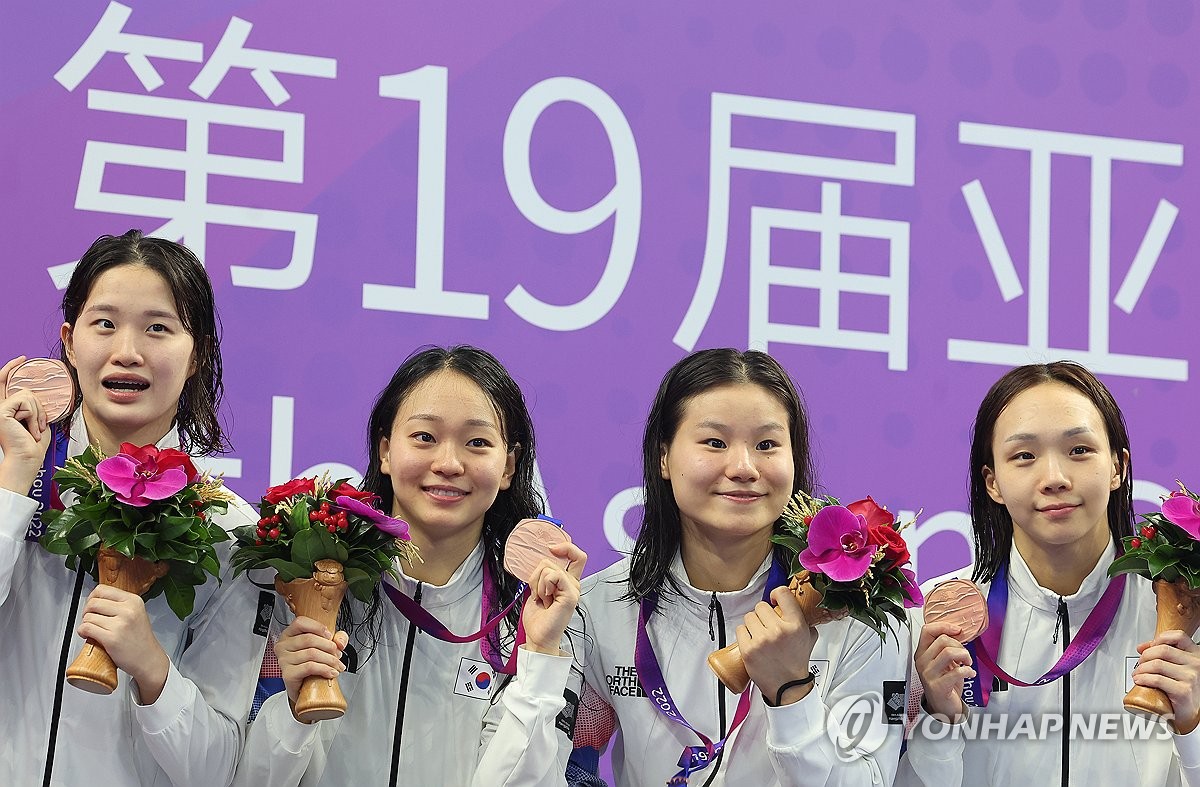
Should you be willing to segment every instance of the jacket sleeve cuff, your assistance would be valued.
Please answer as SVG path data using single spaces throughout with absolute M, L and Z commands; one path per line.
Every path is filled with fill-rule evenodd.
M 289 753 L 299 755 L 315 740 L 317 733 L 317 724 L 305 724 L 296 719 L 292 712 L 286 691 L 281 691 L 268 698 L 264 703 L 257 719 L 266 722 L 269 735 L 280 747 Z
M 1181 767 L 1188 769 L 1197 768 L 1200 764 L 1200 727 L 1185 735 L 1175 734 L 1174 739 L 1175 748 Z
M 814 739 L 822 734 L 825 728 L 826 711 L 819 693 L 814 689 L 801 699 L 793 703 L 776 707 L 767 707 L 768 730 L 767 739 L 768 746 L 774 749 L 783 749 L 790 748 Z
M 140 726 L 145 733 L 153 735 L 160 734 L 180 718 L 193 703 L 197 690 L 194 684 L 180 674 L 173 663 L 169 662 L 167 678 L 162 690 L 154 703 L 147 705 L 142 704 L 135 682 L 131 682 L 130 688 L 135 701 L 134 712 Z
M 914 756 L 914 749 L 919 757 L 930 760 L 952 760 L 961 759 L 965 750 L 965 736 L 955 733 L 954 727 L 959 725 L 943 721 L 929 713 L 922 704 L 915 724 L 909 736 L 909 757 Z M 966 706 L 968 717 L 971 711 L 970 706 Z
M 23 541 L 31 519 L 37 510 L 38 504 L 36 500 L 7 489 L 0 489 L 0 536 L 6 536 L 15 541 Z
M 564 690 L 568 681 L 573 658 L 567 654 L 553 655 L 529 651 L 522 647 L 517 650 L 517 678 L 524 693 L 531 697 L 562 699 Z

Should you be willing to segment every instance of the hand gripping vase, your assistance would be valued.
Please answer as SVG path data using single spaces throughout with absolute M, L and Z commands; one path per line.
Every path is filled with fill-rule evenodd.
M 331 631 L 336 631 L 337 613 L 347 588 L 344 578 L 342 564 L 334 560 L 316 560 L 312 577 L 285 582 L 276 577 L 274 586 L 295 615 L 312 618 Z M 295 717 L 305 723 L 338 718 L 344 715 L 347 705 L 336 678 L 325 678 L 310 676 L 303 681 L 294 709 Z
M 833 611 L 818 607 L 823 597 L 810 583 L 810 573 L 805 569 L 792 576 L 788 587 L 799 603 L 808 624 L 814 626 L 842 618 L 847 614 L 847 610 Z M 709 666 L 726 688 L 735 693 L 744 691 L 750 680 L 738 645 L 736 642 L 710 654 L 707 660 Z
M 130 558 L 108 547 L 100 547 L 97 558 L 99 584 L 111 586 L 141 596 L 160 578 L 168 572 L 169 568 L 166 562 L 151 562 L 139 557 Z M 65 672 L 65 680 L 74 687 L 96 694 L 111 694 L 118 685 L 117 668 L 111 658 L 100 644 L 88 638 L 82 650 Z
M 1200 624 L 1200 589 L 1191 589 L 1186 581 L 1171 582 L 1155 579 L 1153 587 L 1156 598 L 1157 618 L 1155 636 L 1170 630 L 1181 630 L 1189 637 L 1193 637 Z M 1191 731 L 1195 720 L 1185 720 L 1187 728 L 1181 729 L 1174 719 L 1174 712 L 1168 696 L 1160 689 L 1136 686 L 1124 696 L 1123 705 L 1125 710 L 1138 715 L 1154 719 L 1165 718 L 1175 731 L 1185 734 Z

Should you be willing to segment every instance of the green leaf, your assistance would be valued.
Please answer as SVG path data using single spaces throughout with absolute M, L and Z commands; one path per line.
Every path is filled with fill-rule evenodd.
M 168 604 L 172 610 L 180 620 L 184 620 L 191 612 L 194 606 L 195 598 L 195 586 L 181 583 L 169 574 L 164 580 L 163 585 Z
M 289 582 L 296 579 L 307 578 L 311 577 L 312 567 L 310 566 L 306 567 L 296 563 L 278 558 L 272 558 L 265 561 L 268 566 L 275 568 L 278 573 L 281 580 L 285 582 Z
M 1153 576 L 1158 577 L 1169 567 L 1173 564 L 1174 560 L 1172 555 L 1166 555 L 1155 553 L 1151 553 L 1146 559 L 1149 570 Z
M 293 562 L 306 566 L 312 566 L 317 559 L 322 559 L 321 545 L 319 533 L 324 531 L 308 528 L 297 533 L 292 541 L 291 556 Z
M 105 543 L 108 547 L 118 552 L 127 557 L 132 558 L 134 555 L 134 536 L 131 534 L 120 536 Z
M 200 568 L 215 577 L 219 577 L 220 571 L 220 564 L 214 554 L 207 554 L 200 561 Z
M 803 540 L 795 536 L 785 535 L 774 535 L 771 540 L 776 544 L 782 546 L 792 554 L 797 555 L 802 552 L 807 546 Z
M 307 506 L 298 501 L 291 510 L 292 529 L 298 534 L 303 531 L 310 530 L 310 522 L 308 518 L 309 513 Z
M 159 537 L 163 540 L 170 540 L 178 538 L 191 529 L 194 521 L 193 517 L 164 517 L 158 530 Z

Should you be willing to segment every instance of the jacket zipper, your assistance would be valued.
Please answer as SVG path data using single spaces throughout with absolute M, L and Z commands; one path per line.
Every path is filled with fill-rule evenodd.
M 1065 787 L 1069 784 L 1069 748 L 1071 724 L 1071 673 L 1067 672 L 1063 677 L 1063 726 L 1061 776 L 1061 784 Z M 1064 599 L 1060 595 L 1057 613 L 1058 617 L 1055 631 L 1054 640 L 1057 641 L 1060 628 L 1063 636 L 1062 647 L 1064 654 L 1071 641 L 1068 607 Z
M 395 787 L 397 783 L 399 758 L 400 754 L 411 661 L 418 627 L 409 621 L 409 631 L 407 636 L 398 697 L 394 738 L 391 755 L 391 771 L 389 785 Z M 413 599 L 419 606 L 422 596 L 422 583 L 418 582 Z
M 716 641 L 718 648 L 726 647 L 725 624 L 722 607 L 714 591 L 711 597 L 709 608 L 709 622 L 710 638 Z M 717 679 L 716 683 L 719 717 L 720 739 L 724 739 L 727 735 L 726 703 L 724 686 Z M 712 771 L 702 787 L 708 787 L 716 777 L 722 762 L 724 752 L 723 748 L 717 755 L 711 767 Z M 714 631 L 714 615 L 716 620 Z
M 82 592 L 83 580 L 86 572 L 77 567 L 72 597 L 66 621 L 66 627 L 60 654 L 46 755 L 43 782 L 44 787 L 48 787 L 51 782 L 62 702 L 64 678 L 70 647 L 73 640 L 76 619 Z

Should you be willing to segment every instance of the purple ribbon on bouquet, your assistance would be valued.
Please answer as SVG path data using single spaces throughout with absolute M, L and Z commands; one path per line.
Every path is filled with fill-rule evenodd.
M 62 510 L 63 506 L 58 494 L 57 485 L 53 480 L 55 469 L 66 465 L 69 437 L 53 424 L 50 429 L 51 435 L 51 444 L 42 465 L 37 474 L 29 495 L 37 501 L 38 507 L 30 520 L 25 537 L 26 541 L 38 541 L 44 532 L 42 516 L 45 511 L 52 509 Z
M 1060 658 L 1050 670 L 1032 682 L 1025 682 L 1013 677 L 997 665 L 995 656 L 999 651 L 1009 593 L 1008 580 L 1008 567 L 1006 563 L 1001 565 L 990 586 L 987 600 L 988 612 L 991 624 L 979 638 L 966 646 L 978 667 L 976 676 L 971 682 L 975 687 L 982 704 L 977 707 L 986 707 L 990 695 L 993 676 L 997 676 L 1014 686 L 1027 687 L 1045 685 L 1067 674 L 1091 656 L 1109 630 L 1122 600 L 1127 576 L 1122 574 L 1111 579 L 1106 590 Z
M 731 727 L 725 737 L 715 742 L 695 728 L 685 719 L 671 695 L 648 633 L 648 623 L 658 605 L 658 592 L 647 595 L 640 603 L 634 657 L 635 668 L 643 689 L 660 714 L 692 731 L 702 740 L 703 746 L 686 746 L 678 762 L 681 770 L 669 781 L 668 785 L 686 784 L 691 774 L 710 765 L 748 715 L 753 684 L 749 685 L 741 694 Z M 768 601 L 773 590 L 787 583 L 787 573 L 778 560 L 773 560 L 766 579 L 763 600 Z

